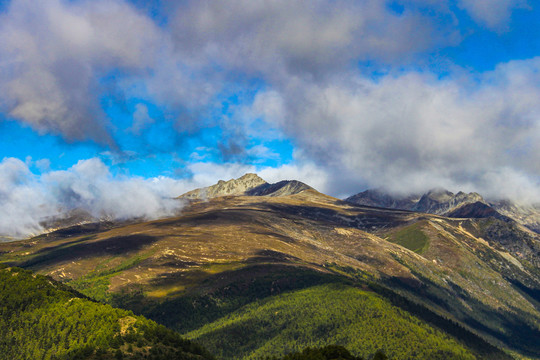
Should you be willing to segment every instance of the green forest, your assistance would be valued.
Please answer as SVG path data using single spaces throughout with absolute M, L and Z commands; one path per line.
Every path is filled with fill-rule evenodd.
M 289 269 L 290 273 L 270 273 L 254 282 L 247 289 L 241 284 L 229 285 L 221 297 L 194 297 L 177 300 L 149 310 L 148 314 L 179 332 L 174 331 L 142 316 L 97 301 L 60 282 L 24 269 L 0 265 L 0 359 L 211 359 L 215 357 L 219 359 L 325 360 L 418 359 L 478 359 L 478 353 L 437 328 L 397 306 L 393 298 L 335 275 Z M 94 289 L 92 280 L 104 278 L 99 276 L 87 279 L 86 290 Z M 126 294 L 125 300 L 114 298 L 118 305 L 135 298 Z M 169 314 L 169 322 L 155 315 L 159 312 Z M 280 292 L 272 295 L 272 285 L 280 287 Z
M 254 359 L 300 351 L 306 346 L 318 348 L 330 344 L 338 344 L 346 347 L 355 356 L 369 359 L 380 349 L 391 359 L 475 359 L 475 355 L 452 338 L 391 304 L 379 295 L 344 284 L 335 283 L 316 286 L 306 289 L 288 292 L 251 303 L 230 314 L 187 334 L 187 337 L 193 339 L 202 344 L 219 358 L 230 359 L 239 358 Z
M 35 359 L 157 359 L 212 359 L 211 355 L 200 346 L 188 340 L 183 340 L 179 334 L 141 316 L 136 316 L 130 311 L 118 309 L 93 301 L 68 287 L 49 278 L 20 268 L 11 268 L 0 265 L 0 359 L 18 360 Z

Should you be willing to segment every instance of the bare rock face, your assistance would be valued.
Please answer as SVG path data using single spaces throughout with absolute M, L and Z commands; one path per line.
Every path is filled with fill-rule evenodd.
M 274 184 L 264 184 L 246 192 L 246 195 L 255 196 L 283 196 L 296 194 L 302 191 L 306 190 L 313 189 L 313 188 L 299 181 L 293 180 L 284 180 Z
M 499 201 L 495 201 L 490 203 L 493 208 L 497 210 L 501 214 L 505 216 L 509 217 L 515 220 L 519 223 L 532 230 L 540 234 L 540 204 L 532 205 L 520 205 L 512 202 L 508 200 L 501 200 Z
M 244 195 L 247 191 L 267 183 L 267 182 L 255 174 L 249 173 L 237 179 L 233 179 L 226 181 L 220 180 L 217 184 L 207 187 L 193 190 L 182 195 L 178 198 L 196 200 L 201 200 L 223 196 L 235 196 Z
M 453 211 L 462 206 L 479 202 L 485 204 L 485 200 L 478 194 L 473 192 L 468 194 L 463 192 L 453 193 L 444 189 L 434 189 L 423 195 L 415 206 L 410 210 L 441 215 L 444 215 Z
M 505 221 L 510 221 L 510 218 L 506 217 L 495 210 L 494 208 L 483 202 L 477 201 L 479 202 L 465 204 L 449 212 L 445 213 L 445 216 L 456 218 L 476 218 L 474 219 L 486 218 L 493 217 L 491 218 L 499 219 Z
M 196 200 L 201 200 L 225 196 L 283 196 L 296 194 L 302 191 L 313 188 L 303 183 L 295 180 L 284 180 L 274 184 L 268 183 L 257 175 L 252 173 L 248 173 L 237 179 L 232 179 L 228 181 L 221 180 L 216 184 L 205 188 L 195 189 L 180 196 L 181 199 Z

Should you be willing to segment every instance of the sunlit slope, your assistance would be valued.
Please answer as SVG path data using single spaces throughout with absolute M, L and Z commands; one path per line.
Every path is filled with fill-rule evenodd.
M 0 270 L 0 359 L 125 359 L 142 359 L 149 355 L 154 359 L 208 359 L 212 358 L 207 352 L 197 345 L 183 339 L 176 333 L 140 316 L 135 316 L 129 311 L 118 309 L 86 299 L 68 287 L 47 278 L 19 268 L 2 268 Z
M 354 206 L 308 189 L 295 195 L 275 197 L 223 197 L 191 204 L 181 217 L 92 231 L 75 228 L 21 242 L 0 245 L 1 260 L 48 274 L 77 288 L 90 296 L 140 311 L 183 331 L 190 331 L 201 324 L 193 319 L 191 328 L 182 320 L 187 315 L 176 309 L 187 304 L 193 314 L 211 313 L 206 320 L 212 322 L 255 300 L 321 283 L 317 281 L 273 287 L 274 282 L 283 283 L 282 272 L 285 266 L 291 279 L 300 271 L 309 271 L 363 281 L 368 279 L 478 334 L 497 345 L 540 357 L 536 339 L 539 334 L 538 290 L 540 285 L 538 268 L 508 251 L 493 239 L 483 237 L 482 219 L 453 219 L 404 211 Z M 260 288 L 247 298 L 254 281 L 259 281 Z

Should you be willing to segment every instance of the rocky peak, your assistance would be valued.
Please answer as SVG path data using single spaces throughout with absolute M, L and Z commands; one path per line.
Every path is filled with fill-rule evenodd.
M 247 191 L 246 195 L 257 196 L 283 196 L 296 194 L 301 192 L 305 190 L 314 189 L 306 184 L 296 180 L 284 180 L 273 184 L 264 184 L 257 187 L 251 190 Z
M 195 199 L 201 200 L 209 198 L 213 198 L 222 196 L 241 195 L 245 194 L 246 192 L 259 186 L 268 183 L 256 174 L 248 173 L 237 179 L 231 179 L 227 181 L 220 180 L 214 185 L 207 187 L 193 190 L 182 195 L 179 198 L 196 200 Z
M 418 203 L 411 210 L 442 215 L 452 211 L 463 205 L 480 202 L 481 203 L 485 203 L 484 199 L 477 193 L 469 193 L 459 192 L 455 194 L 445 189 L 439 188 L 435 189 L 432 189 L 422 196 Z
M 244 195 L 253 196 L 279 196 L 292 195 L 308 189 L 312 189 L 311 187 L 301 182 L 294 180 L 284 180 L 271 185 L 254 173 L 248 173 L 237 179 L 233 179 L 226 181 L 221 180 L 216 184 L 205 188 L 195 189 L 180 196 L 179 198 L 194 200 L 201 200 L 224 196 L 240 196 Z

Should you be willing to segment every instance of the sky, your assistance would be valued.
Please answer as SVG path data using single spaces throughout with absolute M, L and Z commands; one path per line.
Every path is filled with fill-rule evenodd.
M 455 191 L 476 191 L 490 198 L 506 198 L 523 203 L 540 203 L 540 4 L 531 0 L 311 0 L 144 1 L 113 0 L 0 0 L 0 234 L 18 237 L 41 232 L 43 219 L 80 207 L 96 216 L 156 218 L 173 214 L 181 205 L 171 199 L 189 190 L 254 172 L 270 182 L 286 179 L 298 179 L 329 195 L 343 197 L 374 187 L 401 194 L 442 187 Z

